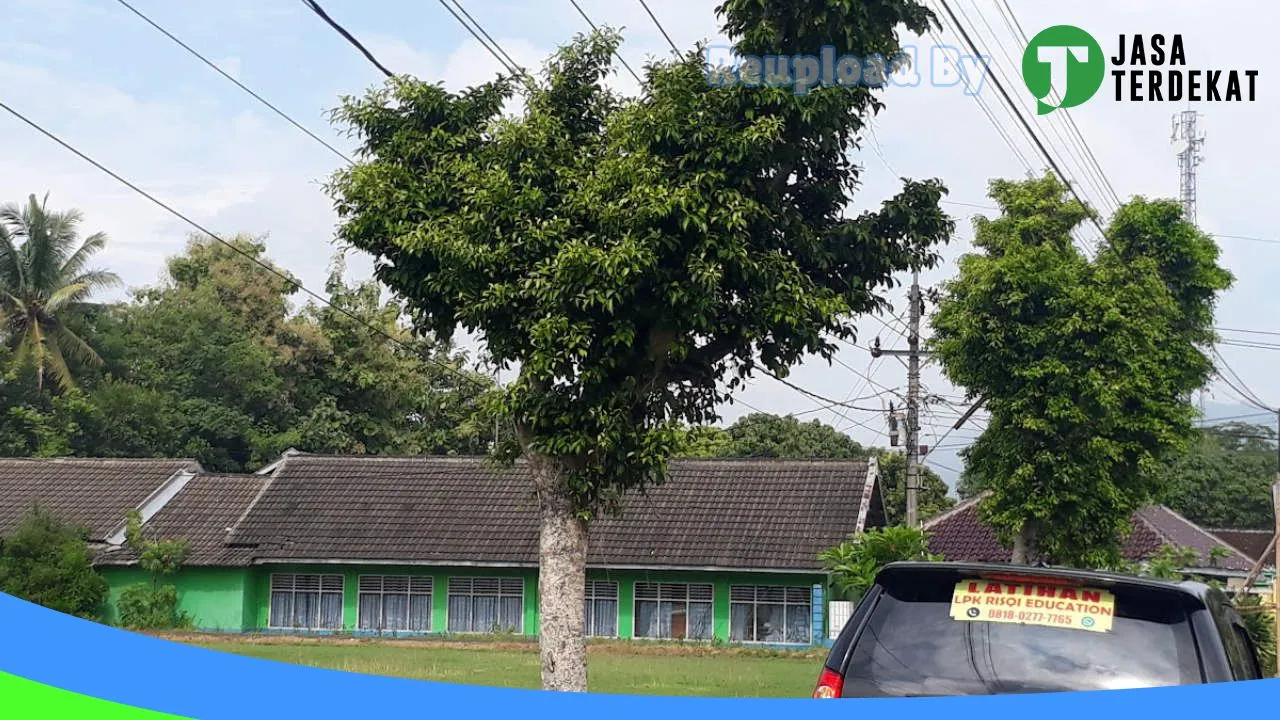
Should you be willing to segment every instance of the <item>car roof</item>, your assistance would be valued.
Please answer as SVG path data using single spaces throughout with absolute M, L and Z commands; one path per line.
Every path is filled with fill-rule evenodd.
M 1050 566 L 1035 566 L 989 563 L 901 561 L 887 564 L 877 576 L 877 581 L 886 574 L 937 573 L 949 573 L 959 575 L 970 574 L 979 576 L 996 574 L 1020 576 L 1030 578 L 1049 578 L 1068 579 L 1104 587 L 1142 587 L 1179 592 L 1201 601 L 1207 600 L 1210 595 L 1218 591 L 1205 583 L 1187 580 L 1181 581 L 1170 581 L 1109 572 Z

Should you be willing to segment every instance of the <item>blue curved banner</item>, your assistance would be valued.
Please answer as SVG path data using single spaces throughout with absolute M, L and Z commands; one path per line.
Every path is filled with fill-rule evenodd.
M 172 717 L 199 720 L 249 720 L 253 718 L 372 718 L 383 712 L 393 717 L 465 713 L 469 716 L 588 718 L 605 714 L 613 720 L 668 718 L 686 716 L 776 719 L 789 713 L 830 712 L 812 699 L 721 699 L 557 693 L 458 685 L 389 678 L 305 667 L 237 656 L 138 635 L 67 616 L 0 593 L 0 717 L 157 718 Z M 852 712 L 893 713 L 894 720 L 978 714 L 1005 717 L 1115 717 L 1166 714 L 1219 714 L 1226 711 L 1270 707 L 1280 696 L 1280 680 L 1257 681 L 1158 689 L 984 697 L 846 700 L 862 705 Z M 15 696 L 53 698 L 58 691 L 80 703 L 73 714 L 50 714 L 52 699 L 27 706 L 15 704 Z

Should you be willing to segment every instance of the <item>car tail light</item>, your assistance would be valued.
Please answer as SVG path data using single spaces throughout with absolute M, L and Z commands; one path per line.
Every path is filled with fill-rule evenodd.
M 821 699 L 838 698 L 841 696 L 843 681 L 843 677 L 838 673 L 828 668 L 824 667 L 812 697 Z

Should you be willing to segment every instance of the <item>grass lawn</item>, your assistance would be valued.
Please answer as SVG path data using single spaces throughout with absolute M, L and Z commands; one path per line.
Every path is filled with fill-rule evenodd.
M 590 691 L 606 693 L 725 697 L 809 697 L 826 653 L 818 651 L 766 651 L 616 642 L 589 646 Z M 523 642 L 471 642 L 173 636 L 169 638 L 214 650 L 276 661 L 361 673 L 457 683 L 523 688 L 539 688 L 539 663 L 536 645 Z

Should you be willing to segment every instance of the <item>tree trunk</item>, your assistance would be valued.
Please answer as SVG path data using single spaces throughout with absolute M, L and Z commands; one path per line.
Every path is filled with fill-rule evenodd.
M 1032 554 L 1034 550 L 1034 545 L 1036 532 L 1033 524 L 1026 521 L 1014 538 L 1012 559 L 1011 560 L 1012 564 L 1029 565 Z
M 530 458 L 537 488 L 540 516 L 539 577 L 539 637 L 542 685 L 544 690 L 578 692 L 587 691 L 587 676 L 584 603 L 587 542 L 587 522 L 578 517 L 572 499 L 564 490 L 562 480 L 566 467 L 561 460 L 535 455 Z

